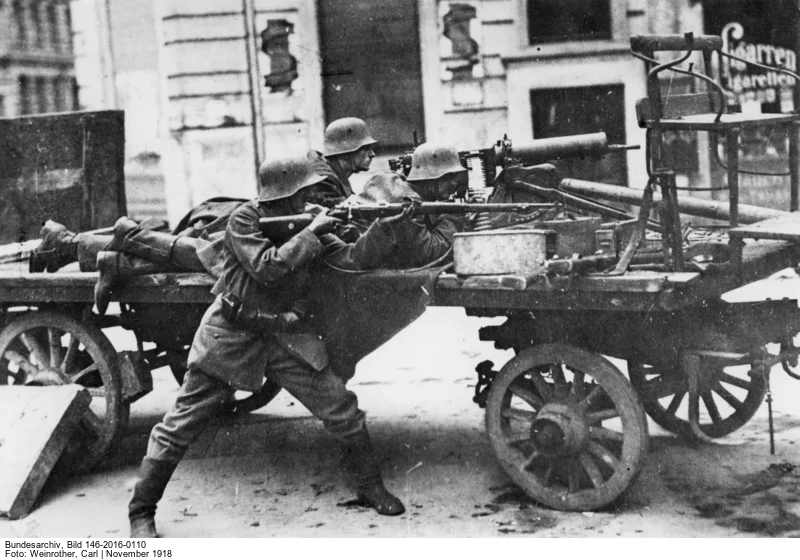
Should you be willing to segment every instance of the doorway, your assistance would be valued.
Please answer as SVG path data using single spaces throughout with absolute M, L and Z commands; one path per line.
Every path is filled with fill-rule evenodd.
M 412 148 L 414 131 L 424 139 L 424 118 L 417 0 L 319 0 L 318 9 L 322 63 L 323 100 L 326 122 L 349 116 L 359 117 L 366 121 L 373 136 L 380 141 L 378 148 L 382 153 L 403 151 Z

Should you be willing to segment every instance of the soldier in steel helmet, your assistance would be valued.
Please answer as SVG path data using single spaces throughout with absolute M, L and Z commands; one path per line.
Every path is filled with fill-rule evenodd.
M 238 390 L 255 391 L 260 389 L 264 375 L 291 394 L 319 419 L 329 433 L 343 444 L 347 464 L 356 481 L 358 498 L 384 516 L 404 513 L 404 505 L 384 487 L 380 470 L 366 426 L 365 413 L 358 408 L 357 397 L 330 368 L 324 341 L 303 322 L 302 309 L 298 308 L 310 287 L 312 266 L 324 257 L 331 235 L 338 222 L 322 210 L 307 227 L 286 241 L 265 238 L 259 227 L 259 218 L 291 215 L 304 211 L 307 202 L 323 179 L 305 155 L 294 155 L 263 164 L 260 170 L 260 197 L 240 206 L 230 217 L 225 233 L 223 271 L 212 291 L 217 297 L 205 314 L 191 346 L 186 374 L 174 407 L 152 431 L 129 509 L 132 537 L 155 537 L 156 533 L 154 517 L 157 505 L 177 465 L 189 446 Z
M 454 234 L 466 228 L 466 217 L 453 215 L 425 216 L 415 216 L 417 202 L 431 202 L 452 200 L 459 190 L 466 190 L 467 170 L 461 163 L 458 153 L 452 146 L 424 142 L 413 151 L 411 171 L 406 179 L 395 173 L 383 172 L 375 174 L 367 181 L 362 192 L 350 199 L 349 204 L 367 204 L 410 201 L 409 207 L 400 215 L 376 220 L 370 224 L 355 242 L 332 253 L 326 260 L 337 267 L 349 269 L 375 269 L 379 268 L 404 269 L 424 266 L 440 259 L 447 258 L 451 251 Z
M 327 127 L 324 134 L 324 148 L 322 153 L 313 150 L 307 155 L 313 162 L 315 171 L 325 178 L 316 196 L 331 200 L 332 204 L 324 204 L 322 200 L 313 201 L 326 206 L 340 203 L 353 194 L 349 178 L 355 173 L 368 171 L 375 154 L 373 148 L 378 141 L 372 137 L 363 119 L 348 117 L 333 121 Z

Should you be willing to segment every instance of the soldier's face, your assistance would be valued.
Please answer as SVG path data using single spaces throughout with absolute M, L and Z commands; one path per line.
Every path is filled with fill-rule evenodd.
M 437 200 L 448 200 L 453 197 L 458 190 L 465 177 L 463 173 L 449 173 L 437 180 L 436 187 Z
M 353 156 L 352 160 L 353 164 L 354 172 L 368 171 L 375 154 L 372 145 L 364 146 L 353 152 Z

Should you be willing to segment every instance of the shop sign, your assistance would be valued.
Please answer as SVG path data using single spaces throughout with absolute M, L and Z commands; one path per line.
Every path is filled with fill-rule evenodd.
M 779 103 L 781 112 L 792 112 L 794 108 L 793 97 L 794 78 L 778 71 L 761 68 L 722 56 L 721 61 L 721 71 L 722 85 L 726 92 L 727 102 L 729 106 L 739 106 L 745 110 L 756 105 Z M 724 26 L 721 33 L 723 41 L 723 51 L 750 62 L 797 72 L 797 55 L 792 49 L 765 43 L 746 41 L 744 25 L 736 22 L 731 22 Z

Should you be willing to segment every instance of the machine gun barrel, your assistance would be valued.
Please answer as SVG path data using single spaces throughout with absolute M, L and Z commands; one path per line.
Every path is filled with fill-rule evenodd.
M 608 144 L 607 137 L 604 132 L 531 140 L 527 142 L 514 145 L 503 153 L 500 164 L 506 164 L 512 160 L 517 160 L 525 165 L 535 165 L 545 163 L 549 161 L 573 157 L 602 156 L 612 152 L 634 149 L 638 149 L 639 145 L 620 145 Z
M 416 215 L 462 215 L 476 213 L 503 213 L 532 214 L 540 210 L 553 208 L 558 205 L 551 203 L 462 203 L 440 202 L 423 202 L 416 209 Z M 350 206 L 336 206 L 328 212 L 329 216 L 340 219 L 345 222 L 355 219 L 368 220 L 398 215 L 410 204 L 407 203 L 389 203 L 385 204 Z M 305 228 L 313 221 L 314 216 L 310 213 L 270 218 L 260 218 L 259 223 L 262 233 L 270 239 L 281 239 L 294 234 Z

